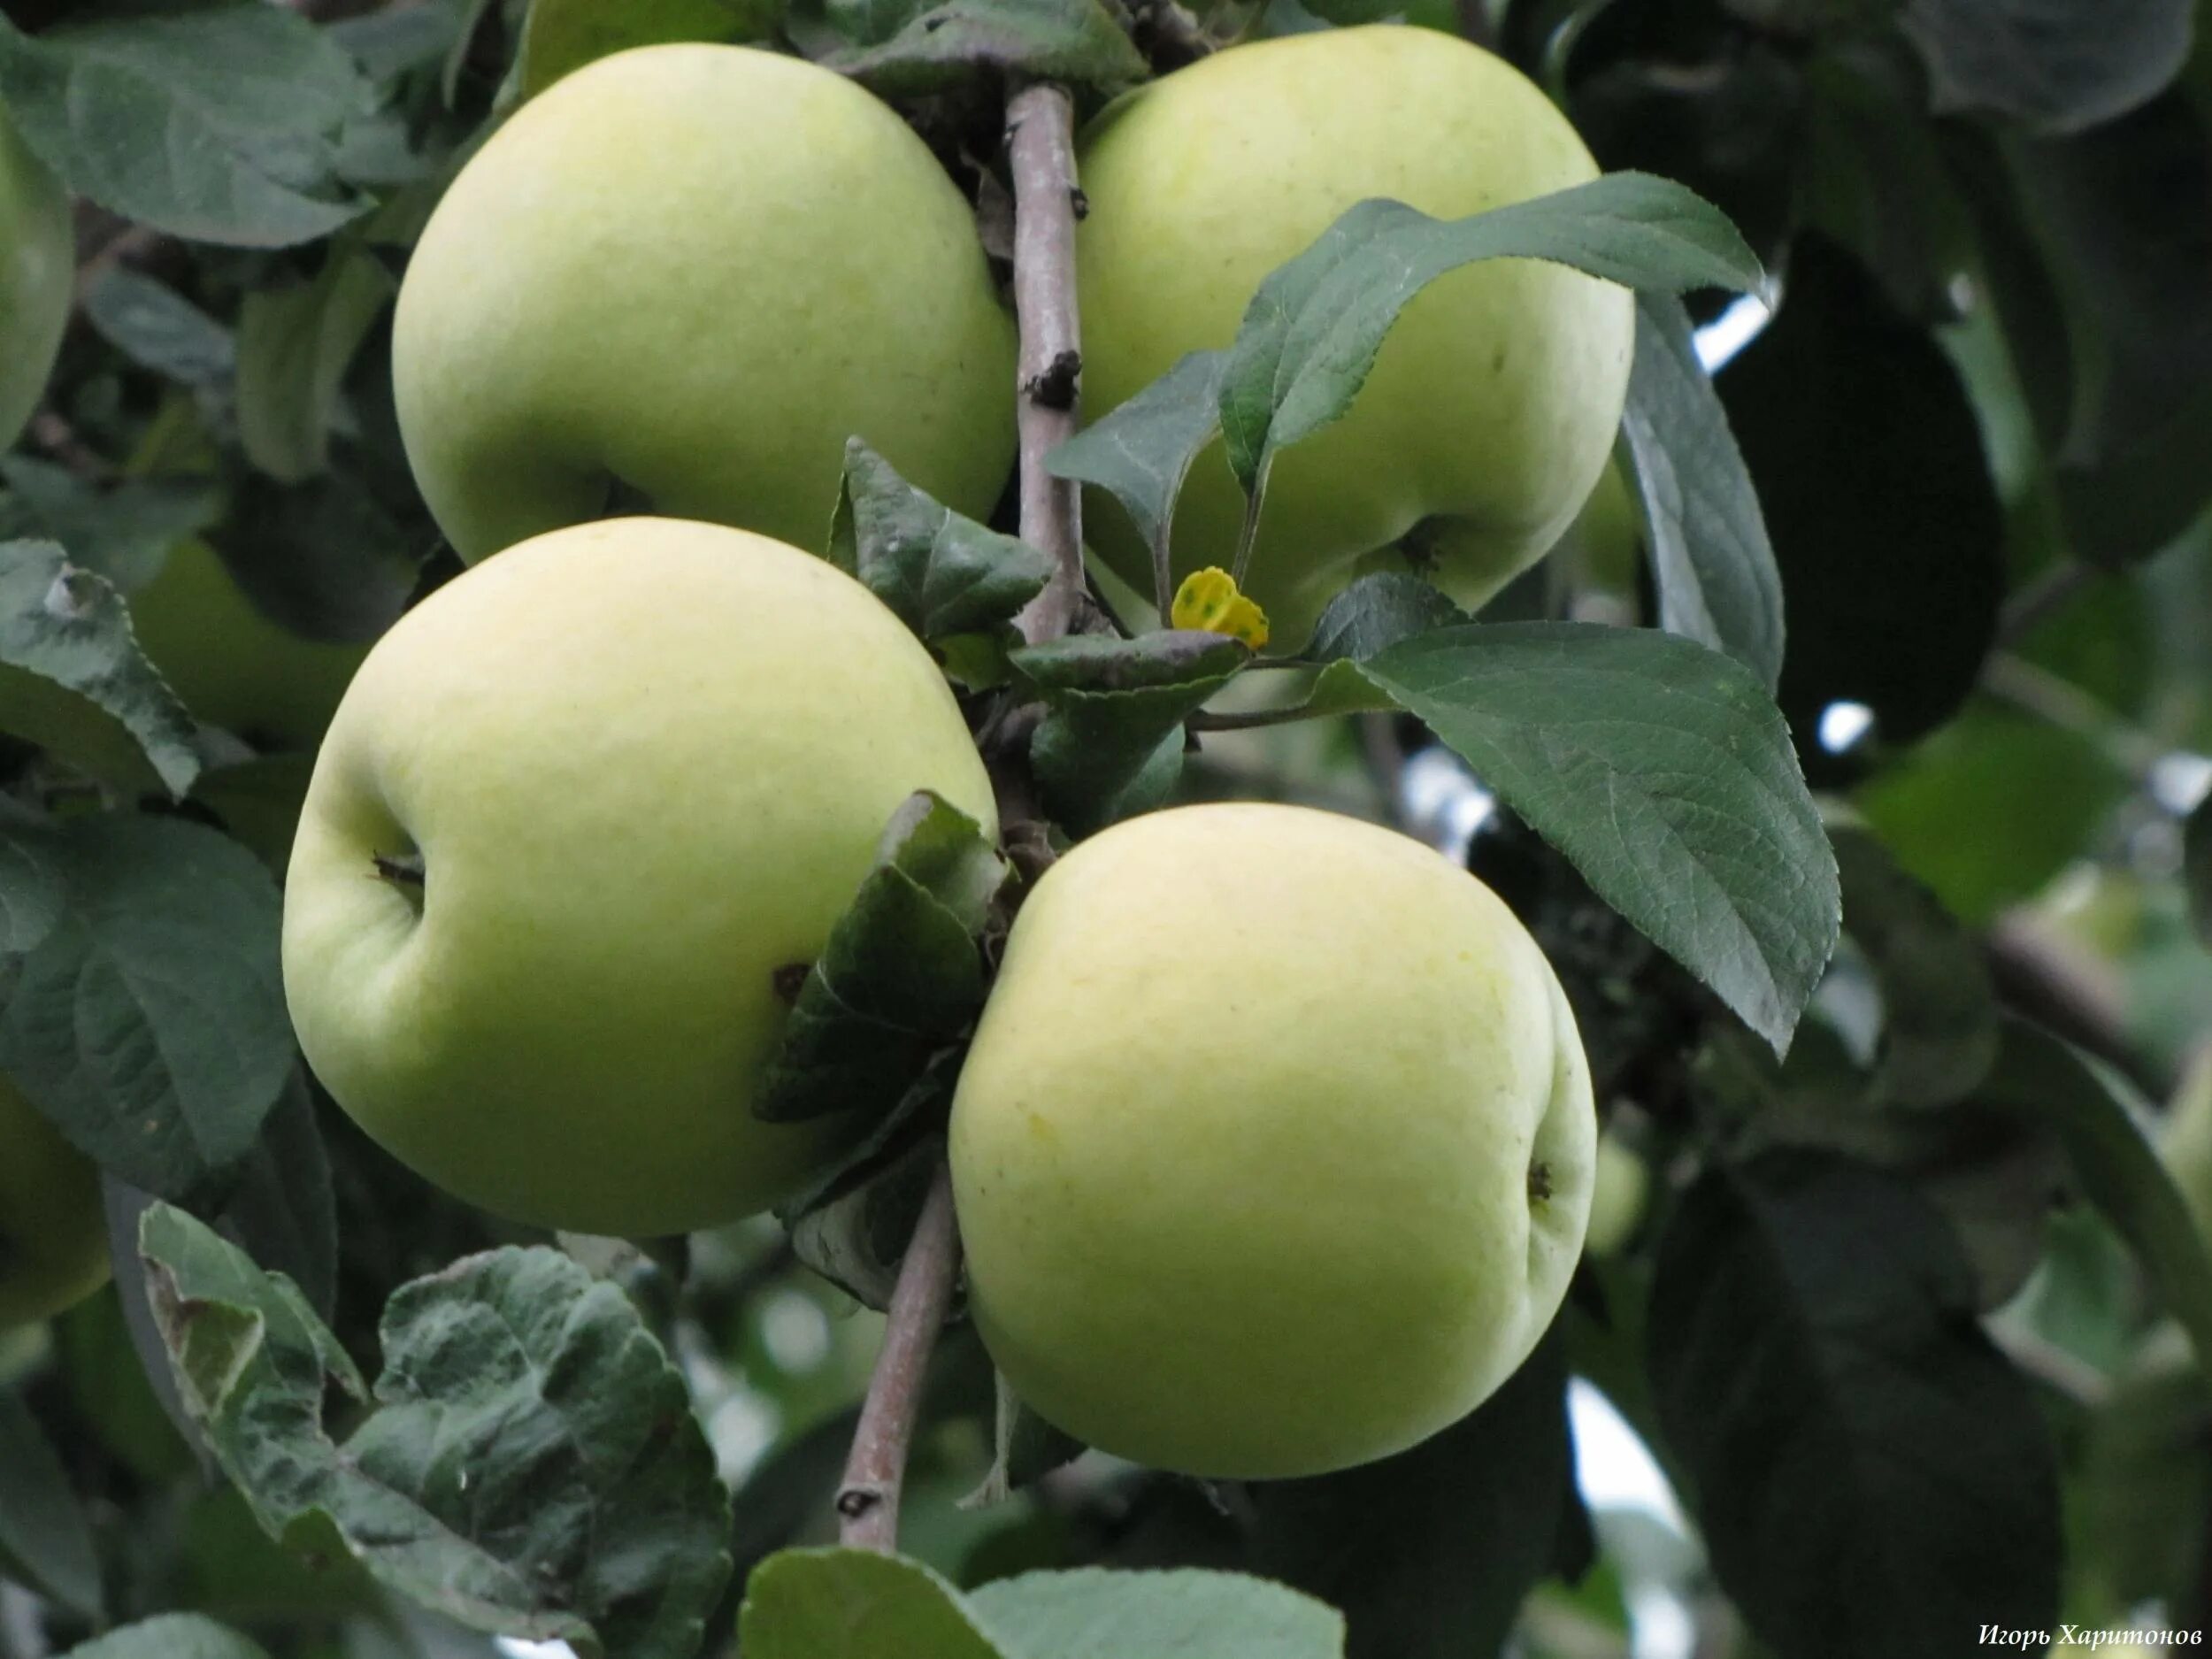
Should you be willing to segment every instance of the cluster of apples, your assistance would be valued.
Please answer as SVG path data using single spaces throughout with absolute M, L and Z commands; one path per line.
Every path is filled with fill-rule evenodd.
M 783 1030 L 788 971 L 818 956 L 903 799 L 930 789 L 995 833 L 995 789 L 956 699 L 928 650 L 867 589 L 818 557 L 853 434 L 956 511 L 990 514 L 1014 446 L 1014 334 L 964 197 L 910 127 L 853 82 L 772 51 L 697 43 L 636 49 L 574 72 L 517 111 L 459 173 L 411 257 L 394 327 L 397 409 L 419 488 L 469 570 L 402 617 L 354 673 L 320 748 L 287 875 L 282 962 L 295 1026 L 316 1075 L 371 1134 L 434 1182 L 512 1219 L 588 1232 L 655 1235 L 723 1223 L 787 1198 L 850 1138 L 839 1121 L 772 1125 L 748 1110 Z M 1517 1368 L 1555 1313 L 1584 1240 L 1596 1147 L 1589 1079 L 1569 1007 L 1542 953 L 1501 902 L 1463 869 L 1389 830 L 1302 809 L 1248 803 L 1168 810 L 1113 826 L 1063 856 L 1026 895 L 956 1090 L 949 1144 L 972 1310 L 991 1353 L 1025 1400 L 1092 1444 L 1156 1465 L 1216 1476 L 1294 1476 L 1386 1455 L 1454 1421 Z M 1110 106 L 1083 138 L 1079 273 L 1089 407 L 1105 412 L 1194 349 L 1226 344 L 1258 282 L 1360 198 L 1386 195 L 1453 218 L 1581 181 L 1595 170 L 1570 126 L 1509 66 L 1446 35 L 1385 26 L 1227 50 Z M 1603 469 L 1623 398 L 1633 322 L 1626 292 L 1561 267 L 1509 261 L 1453 273 L 1409 307 L 1351 415 L 1279 465 L 1249 586 L 1293 641 L 1354 575 L 1395 563 L 1476 603 L 1555 541 Z M 1223 562 L 1244 506 L 1217 447 L 1186 492 L 1173 551 L 1179 570 Z M 1133 578 L 1146 557 L 1102 504 L 1100 551 Z

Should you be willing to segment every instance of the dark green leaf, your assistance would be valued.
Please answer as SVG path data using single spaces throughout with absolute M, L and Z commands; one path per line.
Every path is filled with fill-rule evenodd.
M 65 894 L 62 917 L 36 948 L 0 969 L 0 1068 L 81 1148 L 119 1176 L 150 1192 L 183 1199 L 231 1168 L 248 1150 L 294 1068 L 295 1048 L 278 966 L 279 895 L 266 871 L 250 851 L 216 831 L 176 818 L 112 815 L 71 819 L 43 842 Z
M 1156 568 L 1164 570 L 1168 535 L 1175 504 L 1193 462 L 1219 430 L 1219 398 L 1228 354 L 1216 350 L 1187 353 L 1167 373 L 1048 454 L 1045 464 L 1053 475 L 1105 488 L 1119 502 L 1154 557 Z M 1154 595 L 1164 612 L 1172 593 Z
M 1332 599 L 1318 619 L 1312 638 L 1301 656 L 1318 663 L 1362 662 L 1417 634 L 1470 621 L 1467 614 L 1432 583 L 1406 572 L 1377 572 L 1357 579 Z
M 1454 221 L 1440 221 L 1402 203 L 1370 199 L 1347 211 L 1310 249 L 1265 279 L 1247 310 L 1223 380 L 1220 418 L 1230 464 L 1249 495 L 1258 493 L 1274 453 L 1325 428 L 1348 410 L 1399 311 L 1431 280 L 1471 262 L 1494 257 L 1532 257 L 1555 261 L 1632 287 L 1682 289 L 1709 285 L 1751 289 L 1764 280 L 1759 264 L 1724 216 L 1681 186 L 1641 174 L 1617 173 L 1558 193 Z
M 65 1659 L 267 1659 L 266 1651 L 247 1636 L 198 1614 L 166 1614 L 128 1625 L 71 1649 Z
M 1255 1486 L 1256 1568 L 1342 1609 L 1348 1622 L 1350 1659 L 1456 1659 L 1502 1651 L 1529 1591 L 1550 1573 L 1563 1527 L 1575 1504 L 1572 1448 L 1566 1411 L 1565 1344 L 1555 1334 L 1476 1412 L 1409 1452 L 1334 1475 Z
M 0 1577 L 12 1578 L 75 1612 L 96 1621 L 103 1617 L 104 1601 L 98 1560 L 85 1509 L 70 1486 L 68 1474 L 39 1424 L 18 1394 L 0 1388 Z
M 995 1645 L 985 1634 L 955 1588 L 926 1565 L 899 1557 L 848 1549 L 802 1549 L 785 1551 L 762 1563 L 749 1578 L 740 1621 L 740 1640 L 747 1659 L 1025 1659 Z
M 903 98 L 947 89 L 987 73 L 1061 81 L 1110 92 L 1145 79 L 1149 71 L 1124 29 L 1097 0 L 947 0 L 917 14 L 893 36 L 879 44 L 831 54 L 825 62 L 888 98 Z
M 1785 1151 L 1708 1172 L 1683 1199 L 1659 1244 L 1649 1325 L 1650 1374 L 1667 1440 L 1688 1468 L 1716 1573 L 1763 1642 L 1797 1659 L 1856 1659 L 1876 1650 L 1909 1659 L 1948 1659 L 1972 1648 L 1983 1626 L 2046 1631 L 2058 1612 L 2059 1513 L 2054 1450 L 2032 1394 L 1976 1324 L 1973 1277 L 1939 1217 L 1899 1182 L 1846 1158 Z M 1901 1624 L 1887 1609 L 1914 1608 Z
M 639 46 L 685 41 L 732 42 L 760 39 L 772 30 L 780 5 L 770 0 L 532 0 L 519 49 L 518 65 L 522 97 L 533 97 L 566 74 L 598 58 Z
M 865 1306 L 880 1311 L 888 1308 L 900 1267 L 944 1154 L 942 1141 L 919 1121 L 927 1114 L 941 1123 L 952 1080 L 939 1069 L 917 1080 L 900 1103 L 828 1179 L 780 1210 L 788 1225 L 794 1252 L 801 1262 Z
M 200 767 L 190 717 L 136 648 L 124 600 L 107 580 L 70 564 L 61 548 L 50 542 L 0 541 L 0 732 L 31 741 L 99 779 L 132 788 L 162 787 L 180 795 L 188 789 Z
M 317 1121 L 313 1096 L 303 1071 L 296 1068 L 227 1192 L 217 1220 L 219 1229 L 267 1271 L 281 1272 L 296 1285 L 319 1318 L 330 1319 L 335 1304 L 338 1246 L 334 1193 L 329 1160 Z
M 2177 1607 L 2192 1594 L 2212 1535 L 2212 1461 L 2205 1457 L 2206 1436 L 2212 1425 L 2202 1381 L 2178 1344 L 2165 1349 L 2153 1343 L 2099 1407 L 2089 1423 L 2081 1463 L 2076 1570 L 2106 1588 L 2116 1605 L 2128 1606 L 2156 1601 Z
M 1345 1621 L 1336 1610 L 1282 1586 L 1234 1573 L 1197 1571 L 1133 1572 L 1093 1569 L 1028 1574 L 984 1586 L 968 1596 L 975 1617 L 1008 1659 L 1343 1659 Z
M 287 628 L 311 640 L 359 642 L 373 640 L 396 619 L 417 586 L 432 538 L 395 518 L 391 507 L 358 478 L 335 470 L 289 487 L 255 474 L 241 479 L 227 520 L 209 534 L 231 575 L 259 611 Z
M 1757 494 L 1781 573 L 1789 642 L 1778 695 L 1816 781 L 1826 754 L 1817 741 L 1822 716 L 1838 700 L 1871 710 L 1881 741 L 1901 746 L 1950 718 L 1972 689 L 1993 640 L 2005 582 L 2003 520 L 1976 418 L 1956 371 L 1923 326 L 1898 312 L 1867 271 L 1841 247 L 1809 234 L 1796 240 L 1785 292 L 1774 321 L 1722 371 L 1717 384 Z
M 250 463 L 281 483 L 298 483 L 323 471 L 342 380 L 369 330 L 396 290 L 380 262 L 360 246 L 337 246 L 312 282 L 254 292 L 245 297 L 238 322 L 236 396 L 240 441 Z
M 1904 0 L 1901 25 L 1929 62 L 1939 110 L 1987 110 L 2055 130 L 2071 131 L 2104 122 L 2141 104 L 2169 83 L 2187 57 L 2191 40 L 2191 0 L 2097 0 L 2097 4 L 2052 4 L 2052 0 Z
M 1041 590 L 1054 572 L 1050 557 L 1018 539 L 1000 534 L 948 509 L 906 481 L 861 439 L 847 442 L 844 483 L 833 530 L 832 561 L 853 573 L 926 642 L 1004 625 Z
M 2038 308 L 2034 270 L 1999 272 L 2008 342 L 2016 353 L 2058 352 L 2067 356 L 2073 401 L 2062 426 L 2047 434 L 2069 536 L 2078 555 L 2103 565 L 2119 567 L 2152 556 L 2196 520 L 2212 497 L 2212 241 L 2200 233 L 2212 196 L 2212 77 L 2199 91 L 2177 87 L 2120 119 L 2062 140 L 2019 141 L 2008 151 L 2008 175 L 1988 190 L 2001 202 L 2016 192 L 2036 245 L 2013 253 L 2014 264 L 2044 260 L 2064 298 L 2057 342 L 2022 339 L 2023 332 L 2055 320 Z
M 995 1373 L 993 1462 L 983 1480 L 965 1503 L 980 1505 L 1002 1502 L 1052 1470 L 1064 1466 L 1087 1449 L 1083 1442 L 1048 1422 L 1024 1403 L 1002 1373 Z
M 115 1276 L 119 1314 L 142 1385 L 148 1389 L 202 1476 L 211 1479 L 218 1469 L 211 1448 L 185 1404 L 150 1299 L 148 1275 L 127 1266 Z M 160 1200 L 105 1173 L 101 1185 L 111 1262 L 128 1264 L 136 1263 L 141 1227 L 145 1216 Z
M 1385 651 L 1357 671 L 1429 726 L 1522 818 L 1572 862 L 1599 896 L 1711 987 L 1754 1030 L 1782 1051 L 1835 945 L 1840 909 L 1835 860 L 1775 709 L 1754 676 L 1736 661 L 1669 634 L 1574 624 L 1512 624 L 1460 627 L 1425 634 Z
M 348 54 L 304 18 L 284 7 L 241 3 L 97 19 L 28 36 L 0 19 L 0 96 L 33 150 L 76 193 L 126 218 L 188 240 L 255 247 L 284 247 L 321 237 L 361 212 L 367 204 L 335 196 L 334 139 L 348 118 L 367 108 L 368 88 Z
M 185 385 L 197 387 L 221 385 L 235 367 L 236 345 L 231 331 L 163 282 L 129 267 L 113 264 L 100 273 L 86 293 L 82 307 L 87 319 L 102 336 L 139 365 Z
M 1862 830 L 1841 830 L 1831 836 L 1841 872 L 1844 927 L 1867 959 L 1882 997 L 1883 1017 L 1874 1085 L 1878 1098 L 1909 1106 L 1937 1106 L 1964 1098 L 1988 1073 L 1999 1048 L 1998 1011 L 1982 949 L 1928 888 L 1904 872 L 1879 842 Z
M 184 477 L 127 478 L 95 483 L 58 465 L 19 454 L 0 457 L 0 479 L 10 491 L 0 509 L 0 534 L 25 534 L 60 543 L 71 562 L 105 578 L 128 595 L 151 580 L 175 543 L 212 525 L 223 513 L 222 492 L 211 480 Z
M 326 1388 L 366 1398 L 361 1378 L 288 1280 L 263 1275 L 244 1256 L 184 1213 L 161 1205 L 148 1212 L 141 1234 L 157 1312 L 185 1398 L 229 1474 L 273 1535 L 342 1544 L 387 1586 L 468 1626 L 636 1659 L 690 1659 L 728 1573 L 726 1502 L 682 1380 L 623 1293 L 554 1250 L 510 1248 L 465 1259 L 393 1294 L 382 1321 L 385 1368 L 371 1414 L 342 1446 L 324 1427 Z
M 1689 319 L 1679 302 L 1667 295 L 1639 294 L 1635 356 L 1622 429 L 1643 504 L 1662 626 L 1738 657 L 1770 689 L 1782 672 L 1785 633 L 1782 584 L 1757 498 L 1724 411 L 1696 355 Z
M 820 958 L 805 969 L 780 1050 L 765 1073 L 754 1111 L 769 1121 L 786 1122 L 836 1113 L 847 1114 L 856 1131 L 895 1107 L 933 1050 L 961 1034 L 982 1004 L 983 966 L 976 941 L 1007 867 L 975 822 L 926 791 L 895 817 L 872 871 L 833 928 Z
M 1180 771 L 1183 722 L 1233 678 L 1250 658 L 1249 649 L 1233 638 L 1200 631 L 1164 630 L 1127 640 L 1095 635 L 1073 636 L 1013 652 L 1013 665 L 1042 694 L 1048 710 L 1032 741 L 1031 761 L 1048 810 L 1056 819 L 1079 834 L 1158 803 Z
M 2174 1180 L 2143 1129 L 2140 1105 L 2131 1110 L 2130 1090 L 2118 1078 L 2054 1036 L 2021 1020 L 2007 1019 L 1996 1066 L 1975 1098 L 2051 1128 L 2061 1139 L 2083 1192 L 2134 1249 L 2155 1293 L 2190 1337 L 2201 1363 L 2212 1351 L 2212 1255 Z
M 2200 939 L 2212 944 L 2212 795 L 2208 795 L 2189 814 L 2184 825 L 2183 875 L 2185 881 L 2191 918 Z
M 27 953 L 48 936 L 61 916 L 65 900 L 64 877 L 43 821 L 10 803 L 0 803 L 0 956 Z

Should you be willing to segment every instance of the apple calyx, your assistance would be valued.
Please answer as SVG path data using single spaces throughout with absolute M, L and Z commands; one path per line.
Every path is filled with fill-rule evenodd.
M 426 865 L 419 854 L 394 856 L 373 853 L 372 859 L 378 877 L 395 885 L 411 888 L 419 893 L 426 888 Z

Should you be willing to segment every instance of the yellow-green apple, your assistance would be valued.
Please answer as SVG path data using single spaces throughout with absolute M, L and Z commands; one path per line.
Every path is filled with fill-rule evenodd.
M 1425 28 L 1381 25 L 1290 35 L 1215 54 L 1130 95 L 1104 111 L 1085 134 L 1079 159 L 1089 211 L 1077 235 L 1087 412 L 1105 415 L 1194 349 L 1228 347 L 1262 279 L 1307 248 L 1342 212 L 1365 198 L 1391 197 L 1442 219 L 1460 218 L 1587 181 L 1597 168 L 1570 123 L 1518 71 L 1472 44 Z M 1247 588 L 1267 612 L 1277 647 L 1295 648 L 1334 592 L 1370 569 L 1417 569 L 1471 609 L 1544 553 L 1572 518 L 1605 465 L 1623 408 L 1632 344 L 1633 303 L 1628 290 L 1551 263 L 1488 261 L 1443 276 L 1405 308 L 1346 418 L 1275 460 Z M 1175 574 L 1231 561 L 1245 506 L 1217 440 L 1194 463 L 1178 510 L 1172 542 Z M 1119 509 L 1101 501 L 1086 523 L 1096 546 L 1130 580 L 1149 589 L 1148 558 Z
M 1020 912 L 955 1094 L 949 1155 L 975 1317 L 988 1349 L 1015 1390 L 1044 1417 L 1098 1448 L 1155 1466 L 1209 1477 L 1273 1478 L 1317 1473 L 1395 1453 L 1452 1423 L 1484 1400 L 1524 1361 L 1555 1316 L 1584 1241 L 1596 1139 L 1590 1078 L 1570 1009 L 1544 955 L 1500 899 L 1462 867 L 1395 832 L 1310 808 L 1233 803 L 1186 807 L 1127 820 L 1079 845 L 1044 874 Z
M 783 1028 L 787 970 L 812 961 L 867 872 L 886 823 L 910 792 L 927 788 L 994 828 L 993 790 L 949 687 L 921 644 L 866 589 L 825 561 L 748 532 L 692 521 L 603 520 L 534 538 L 439 588 L 383 635 L 352 682 L 319 753 L 288 874 L 282 945 L 286 993 L 304 1054 L 333 1095 L 373 1138 L 436 1184 L 517 1220 L 614 1235 L 668 1234 L 733 1219 L 784 1197 L 835 1146 L 838 1125 L 767 1125 L 749 1107 Z
M 1629 1242 L 1643 1221 L 1649 1193 L 1650 1172 L 1642 1155 L 1610 1131 L 1601 1135 L 1596 1150 L 1586 1248 L 1594 1257 L 1610 1256 Z
M 203 541 L 187 540 L 172 549 L 156 578 L 128 598 L 134 632 L 142 649 L 197 720 L 229 730 L 264 748 L 309 749 L 319 740 L 369 647 L 307 639 L 268 617 L 236 583 L 215 550 Z
M 0 1076 L 0 1330 L 42 1319 L 73 1304 L 106 1282 L 110 1271 L 98 1170 L 4 1076 Z
M 0 449 L 12 446 L 40 399 L 53 367 L 70 311 L 74 268 L 74 238 L 68 197 L 58 180 L 35 156 L 0 109 Z
M 923 142 L 892 110 L 845 78 L 794 58 L 741 46 L 689 43 L 640 47 L 585 65 L 526 104 L 468 162 L 446 194 L 412 256 L 398 301 L 393 350 L 396 403 L 410 463 L 428 504 L 462 557 L 473 561 L 536 533 L 600 516 L 611 502 L 644 496 L 659 513 L 729 523 L 813 549 L 827 536 L 848 437 L 862 435 L 916 485 L 970 516 L 987 516 L 1011 465 L 1015 387 L 1012 325 L 996 294 L 968 204 Z

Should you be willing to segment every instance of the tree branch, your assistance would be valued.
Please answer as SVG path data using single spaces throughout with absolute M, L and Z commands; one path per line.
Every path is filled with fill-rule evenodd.
M 844 1546 L 889 1553 L 895 1549 L 902 1484 L 929 1360 L 950 1305 L 959 1253 L 949 1169 L 941 1161 L 900 1270 L 887 1312 L 887 1324 L 836 1501 Z
M 1075 272 L 1075 224 L 1084 210 L 1073 157 L 1072 102 L 1064 88 L 1041 81 L 1018 90 L 1008 104 L 1008 146 L 1016 209 L 1013 286 L 1020 331 L 1018 427 L 1019 443 L 1020 535 L 1055 559 L 1055 579 L 1016 620 L 1024 638 L 1033 644 L 1070 632 L 1084 588 L 1079 486 L 1048 472 L 1044 457 L 1077 430 L 1081 360 Z
M 1048 474 L 1043 457 L 1075 430 L 1080 358 L 1074 265 L 1074 226 L 1082 209 L 1073 157 L 1072 103 L 1064 88 L 1041 82 L 1019 88 L 1008 102 L 1007 131 L 1015 201 L 1014 288 L 1020 332 L 1018 403 L 1020 534 L 1055 561 L 1054 579 L 1017 620 L 1025 640 L 1036 642 L 1063 636 L 1077 623 L 1085 591 L 1078 486 Z M 941 1161 L 901 1266 L 887 1311 L 887 1325 L 836 1501 L 843 1545 L 887 1553 L 895 1550 L 901 1491 L 929 1360 L 952 1302 L 961 1252 L 949 1167 Z M 1018 711 L 1009 710 L 979 738 L 994 778 L 1008 844 L 1018 857 L 1031 831 L 1026 729 Z

